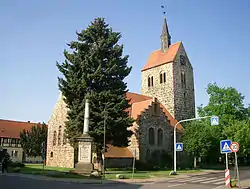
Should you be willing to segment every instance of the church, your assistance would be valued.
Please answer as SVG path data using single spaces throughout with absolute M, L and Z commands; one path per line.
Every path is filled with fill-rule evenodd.
M 195 117 L 195 97 L 194 86 L 193 69 L 182 42 L 171 43 L 171 38 L 168 27 L 166 17 L 164 17 L 162 32 L 160 37 L 161 41 L 161 48 L 151 53 L 146 63 L 141 71 L 141 94 L 134 93 L 130 92 L 126 93 L 126 98 L 130 100 L 131 107 L 128 114 L 135 120 L 132 126 L 128 128 L 132 130 L 134 134 L 130 137 L 130 141 L 127 148 L 109 146 L 108 151 L 104 154 L 105 160 L 107 166 L 126 166 L 130 165 L 133 158 L 142 162 L 147 162 L 158 157 L 161 153 L 166 153 L 173 156 L 173 128 L 176 123 L 181 120 Z M 67 141 L 64 132 L 67 113 L 66 105 L 63 100 L 61 93 L 55 106 L 51 117 L 48 123 L 47 153 L 46 162 L 47 166 L 54 166 L 74 168 L 75 164 L 74 157 L 74 150 Z M 177 128 L 177 143 L 180 139 L 180 134 L 183 130 L 182 126 L 179 124 Z

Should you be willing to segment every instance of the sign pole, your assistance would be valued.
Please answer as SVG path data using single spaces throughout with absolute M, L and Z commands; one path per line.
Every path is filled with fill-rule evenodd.
M 225 153 L 226 157 L 226 169 L 228 169 L 228 153 Z
M 136 149 L 134 149 L 134 156 L 133 161 L 132 174 L 132 178 L 134 181 L 135 183 L 134 176 L 135 165 L 136 153 Z
M 235 152 L 235 163 L 237 175 L 238 184 L 239 188 L 241 188 L 240 185 L 239 171 L 238 168 L 237 156 L 237 152 Z

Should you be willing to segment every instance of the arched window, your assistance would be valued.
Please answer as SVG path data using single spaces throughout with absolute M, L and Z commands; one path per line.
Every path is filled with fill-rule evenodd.
M 62 136 L 61 131 L 62 133 L 61 128 L 63 127 L 59 126 L 58 133 L 58 145 L 61 145 L 61 139 L 62 137 L 61 134 Z
M 158 146 L 162 146 L 163 144 L 163 130 L 160 128 L 159 127 L 157 134 L 157 138 Z
M 164 82 L 163 81 L 162 78 L 163 80 L 163 75 L 164 74 L 160 73 L 160 83 Z
M 166 73 L 164 72 L 165 73 L 160 73 L 160 83 L 165 83 L 166 81 Z
M 151 86 L 153 86 L 153 76 L 151 76 Z
M 50 156 L 52 159 L 53 155 L 53 152 L 50 152 Z
M 150 145 L 154 145 L 155 141 L 154 130 L 153 128 L 149 128 L 149 134 L 148 132 L 149 136 L 148 134 L 149 138 L 149 143 Z
M 181 75 L 181 84 L 182 88 L 185 88 L 186 86 L 186 76 L 184 72 L 182 72 Z
M 148 77 L 148 87 L 152 86 L 150 84 L 150 77 Z
M 57 133 L 58 132 L 54 131 L 53 136 L 53 146 L 57 145 L 56 144 L 56 141 Z
M 164 71 L 163 77 L 163 81 L 165 84 L 166 80 L 166 73 Z

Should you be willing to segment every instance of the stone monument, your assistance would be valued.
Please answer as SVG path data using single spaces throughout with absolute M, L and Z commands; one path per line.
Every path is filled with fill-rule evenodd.
M 85 102 L 85 106 L 84 125 L 83 132 L 82 136 L 78 138 L 78 162 L 75 167 L 75 172 L 79 173 L 80 174 L 91 174 L 93 170 L 92 157 L 92 143 L 93 139 L 90 137 L 88 133 L 89 129 L 89 103 L 87 98 Z

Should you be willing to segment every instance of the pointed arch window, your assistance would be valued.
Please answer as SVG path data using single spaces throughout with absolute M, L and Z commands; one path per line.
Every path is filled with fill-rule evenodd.
M 166 81 L 166 73 L 164 72 L 162 73 L 160 73 L 160 83 L 165 83 Z
M 53 136 L 53 146 L 57 145 L 56 144 L 57 133 L 58 132 L 54 131 Z
M 181 75 L 181 86 L 182 88 L 186 88 L 186 76 L 185 72 L 182 72 Z
M 61 145 L 62 140 L 61 142 L 62 136 L 62 132 L 61 134 L 62 130 L 61 132 L 62 128 L 62 126 L 59 126 L 58 133 L 58 145 Z
M 155 141 L 154 129 L 153 128 L 149 128 L 149 132 L 148 135 L 149 139 L 149 143 L 150 145 L 154 145 Z
M 148 87 L 149 87 L 153 86 L 154 82 L 153 84 L 153 76 L 150 77 L 149 75 L 148 80 Z
M 158 146 L 162 146 L 163 144 L 163 130 L 160 128 L 159 127 L 157 134 L 157 140 Z

